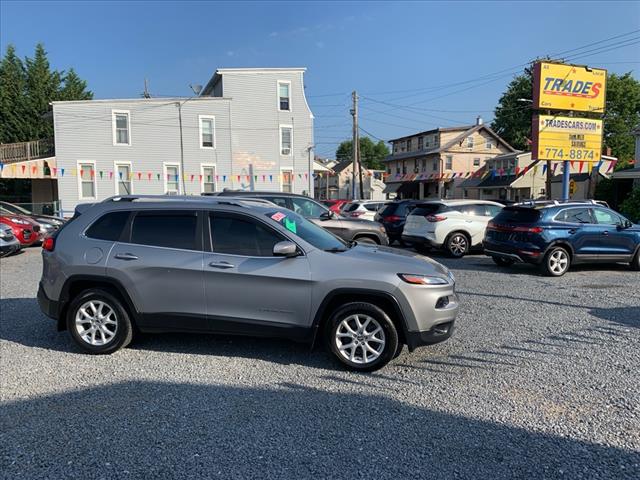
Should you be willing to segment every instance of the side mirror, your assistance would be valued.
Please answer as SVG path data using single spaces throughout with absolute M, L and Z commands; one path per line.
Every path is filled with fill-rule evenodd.
M 335 213 L 333 211 L 329 210 L 325 212 L 324 211 L 321 215 L 320 213 L 320 220 L 327 220 L 331 219 L 335 217 Z
M 296 244 L 290 241 L 282 241 L 275 244 L 273 248 L 273 256 L 280 256 L 289 258 L 298 256 L 298 252 Z

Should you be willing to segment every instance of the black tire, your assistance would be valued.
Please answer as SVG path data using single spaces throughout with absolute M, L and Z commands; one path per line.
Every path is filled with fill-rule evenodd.
M 356 236 L 355 241 L 362 244 L 373 245 L 379 245 L 379 243 L 376 239 L 366 236 L 360 236 L 362 237 L 357 237 Z
M 557 247 L 552 247 L 546 254 L 540 267 L 543 274 L 548 276 L 559 277 L 565 274 L 569 270 L 571 263 L 571 258 L 569 252 L 564 248 L 559 246 Z
M 502 257 L 495 256 L 491 256 L 495 264 L 502 267 L 508 267 L 514 264 L 514 260 Z
M 380 369 L 392 360 L 398 353 L 398 335 L 395 325 L 384 311 L 375 305 L 365 302 L 355 302 L 342 305 L 333 313 L 328 322 L 325 338 L 329 349 L 336 359 L 350 370 L 368 372 Z M 344 321 L 355 322 L 349 319 L 358 314 L 361 324 L 367 323 L 367 319 L 359 317 L 368 317 L 374 321 L 365 325 L 367 331 L 359 333 L 357 338 L 341 337 L 337 335 L 345 335 L 346 330 L 342 327 Z M 385 343 L 380 347 L 375 347 L 374 350 L 380 349 L 376 358 L 370 361 L 366 361 L 365 345 L 356 345 L 349 351 L 340 351 L 339 343 L 343 346 L 362 341 L 370 346 L 380 344 L 380 338 Z M 376 324 L 380 327 L 383 335 L 377 334 L 378 340 L 366 340 L 365 332 L 374 333 L 377 329 Z
M 468 235 L 462 232 L 452 232 L 447 238 L 445 242 L 445 248 L 451 257 L 455 258 L 461 258 L 469 252 L 470 248 L 470 239 Z
M 631 269 L 635 271 L 640 271 L 640 250 L 639 248 L 630 264 Z
M 127 346 L 132 341 L 133 329 L 129 315 L 121 300 L 108 291 L 98 288 L 92 288 L 84 291 L 72 300 L 67 311 L 67 328 L 76 344 L 84 351 L 91 354 L 109 354 Z M 76 325 L 76 316 L 79 310 L 90 302 L 106 305 L 114 313 L 101 320 L 101 325 L 96 329 L 90 321 L 86 321 L 81 325 L 91 325 L 85 331 L 93 329 L 95 338 L 95 332 L 99 333 L 102 338 L 97 341 L 106 340 L 105 333 L 114 335 L 102 344 L 93 344 L 83 338 Z M 116 322 L 114 327 L 111 322 Z M 107 312 L 101 308 L 100 311 Z

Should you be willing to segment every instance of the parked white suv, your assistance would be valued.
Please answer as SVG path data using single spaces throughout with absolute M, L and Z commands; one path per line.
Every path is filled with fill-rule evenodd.
M 358 201 L 353 201 L 347 204 L 341 209 L 341 213 L 345 216 L 350 217 L 354 217 L 373 221 L 376 213 L 385 203 L 385 201 L 367 200 L 356 200 Z
M 495 202 L 479 200 L 442 200 L 438 201 L 426 201 L 417 205 L 408 216 L 402 235 L 402 240 L 407 243 L 413 244 L 418 251 L 427 251 L 432 247 L 443 248 L 454 257 L 461 257 L 468 253 L 471 248 L 481 246 L 488 222 L 502 210 L 503 205 Z

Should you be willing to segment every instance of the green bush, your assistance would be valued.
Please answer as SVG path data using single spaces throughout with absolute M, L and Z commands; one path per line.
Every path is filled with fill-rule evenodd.
M 620 211 L 635 223 L 640 223 L 640 187 L 635 187 L 630 193 L 620 206 Z

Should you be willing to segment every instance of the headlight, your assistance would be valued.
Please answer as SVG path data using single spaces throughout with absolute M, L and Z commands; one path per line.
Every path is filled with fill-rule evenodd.
M 411 284 L 424 285 L 449 285 L 449 282 L 445 279 L 441 277 L 434 276 L 430 276 L 415 274 L 397 274 L 401 279 L 407 283 Z

